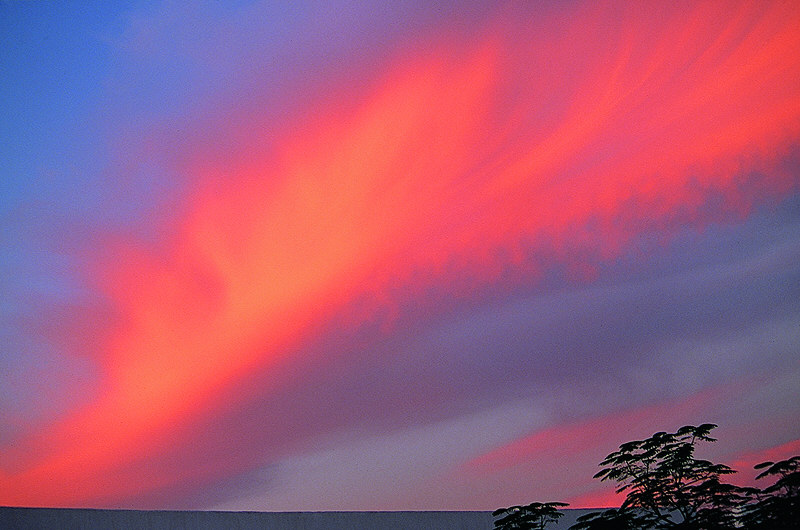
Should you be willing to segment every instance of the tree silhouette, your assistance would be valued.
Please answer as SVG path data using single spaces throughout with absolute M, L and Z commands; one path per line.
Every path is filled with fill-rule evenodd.
M 759 479 L 772 476 L 777 478 L 774 484 L 763 489 L 755 495 L 757 500 L 749 506 L 742 517 L 742 522 L 745 528 L 759 530 L 787 530 L 797 528 L 800 521 L 800 456 L 795 456 L 777 463 L 769 462 L 763 462 L 754 466 L 755 470 L 767 468 L 755 478 Z
M 620 508 L 622 513 L 617 515 L 618 520 L 622 514 L 629 519 L 634 528 L 726 529 L 736 527 L 735 518 L 738 508 L 748 500 L 748 490 L 720 482 L 720 476 L 736 472 L 724 464 L 717 464 L 694 457 L 695 447 L 700 442 L 715 442 L 709 433 L 717 426 L 711 423 L 698 426 L 684 426 L 674 433 L 659 432 L 644 440 L 627 442 L 619 446 L 619 450 L 608 455 L 600 464 L 603 468 L 594 477 L 620 483 L 617 493 L 627 492 L 627 496 Z
M 578 517 L 578 521 L 573 525 L 569 527 L 569 530 L 635 530 L 641 527 L 637 526 L 635 514 L 629 509 L 618 508 L 611 508 L 600 512 L 594 512 Z
M 721 482 L 721 476 L 736 473 L 729 466 L 695 458 L 695 446 L 701 442 L 715 442 L 710 433 L 717 425 L 703 424 L 699 426 L 685 426 L 672 433 L 658 432 L 646 439 L 624 443 L 600 463 L 601 469 L 593 478 L 618 482 L 617 493 L 627 493 L 621 507 L 590 513 L 579 517 L 569 530 L 727 530 L 744 528 L 750 530 L 793 530 L 800 527 L 800 455 L 778 462 L 766 462 L 756 465 L 755 469 L 765 469 L 756 478 L 775 477 L 775 482 L 762 490 L 737 486 Z M 494 511 L 496 529 L 544 529 L 548 523 L 555 522 L 563 515 L 557 509 L 568 505 L 560 502 L 540 503 L 536 502 L 525 506 L 514 506 Z
M 603 481 L 612 480 L 619 483 L 618 493 L 627 492 L 626 498 L 619 509 L 593 513 L 580 518 L 572 530 L 681 529 L 700 529 L 711 530 L 737 528 L 736 518 L 741 507 L 750 500 L 751 490 L 720 482 L 720 476 L 735 473 L 728 466 L 694 458 L 695 447 L 700 442 L 715 442 L 710 433 L 717 425 L 705 424 L 698 426 L 684 426 L 674 433 L 659 432 L 644 440 L 631 441 L 620 445 L 618 450 L 608 455 L 600 464 L 603 468 L 595 476 Z
M 543 530 L 548 523 L 557 521 L 564 514 L 558 511 L 560 507 L 568 506 L 568 503 L 558 502 L 553 502 L 543 503 L 535 502 L 528 505 L 522 506 L 513 506 L 496 510 L 492 513 L 494 517 L 502 516 L 501 518 L 494 521 L 494 528 L 500 530 L 531 529 Z
M 578 517 L 576 524 L 572 525 L 569 530 L 637 530 L 635 514 L 629 509 L 609 509 L 601 512 L 594 512 Z

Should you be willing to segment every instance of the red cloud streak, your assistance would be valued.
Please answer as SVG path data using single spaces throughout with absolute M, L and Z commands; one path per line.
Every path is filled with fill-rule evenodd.
M 287 131 L 270 131 L 278 139 L 269 155 L 227 161 L 225 174 L 201 165 L 186 167 L 198 184 L 162 252 L 153 253 L 129 241 L 112 250 L 115 259 L 90 267 L 123 317 L 95 354 L 103 378 L 96 398 L 6 453 L 0 479 L 0 505 L 87 506 L 108 498 L 121 505 L 134 494 L 205 477 L 211 467 L 187 469 L 181 475 L 151 469 L 122 476 L 118 471 L 163 450 L 173 427 L 200 417 L 213 398 L 253 369 L 268 370 L 313 325 L 329 317 L 359 295 L 399 285 L 411 287 L 418 271 L 431 281 L 446 282 L 451 271 L 460 271 L 489 285 L 501 269 L 512 266 L 530 276 L 538 272 L 528 259 L 532 246 L 543 245 L 567 265 L 576 253 L 608 260 L 643 230 L 674 231 L 677 222 L 701 225 L 718 217 L 711 198 L 741 216 L 756 202 L 796 191 L 798 179 L 781 168 L 800 136 L 800 6 L 795 2 L 643 3 L 634 6 L 581 10 L 528 25 L 519 17 L 498 18 L 476 43 L 442 36 L 433 47 L 397 60 L 362 99 L 341 104 L 321 98 L 313 114 Z M 203 159 L 188 147 L 183 159 Z M 267 129 L 255 110 L 249 119 Z

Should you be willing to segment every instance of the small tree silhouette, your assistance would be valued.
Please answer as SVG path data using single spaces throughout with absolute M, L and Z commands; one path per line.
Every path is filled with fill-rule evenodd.
M 745 528 L 757 530 L 783 530 L 796 529 L 800 523 L 800 456 L 795 456 L 777 463 L 769 462 L 763 462 L 754 466 L 755 470 L 767 468 L 755 478 L 759 479 L 769 477 L 777 477 L 775 483 L 756 493 L 757 501 L 750 505 L 742 517 L 742 522 Z
M 577 530 L 598 530 L 602 528 L 643 528 L 720 529 L 735 528 L 737 511 L 748 499 L 749 490 L 720 482 L 720 476 L 735 473 L 728 466 L 694 458 L 695 445 L 700 442 L 715 442 L 710 433 L 717 425 L 704 424 L 699 426 L 684 426 L 674 433 L 659 432 L 644 440 L 632 441 L 620 445 L 618 450 L 608 455 L 600 465 L 605 467 L 594 476 L 603 480 L 612 480 L 621 484 L 617 489 L 618 493 L 627 492 L 627 497 L 618 510 L 584 516 L 573 528 Z
M 765 469 L 755 478 L 776 477 L 775 483 L 761 490 L 754 488 L 745 488 L 721 482 L 721 476 L 736 473 L 730 467 L 693 457 L 697 443 L 717 441 L 709 435 L 716 425 L 703 424 L 699 426 L 684 426 L 673 433 L 659 432 L 646 439 L 624 443 L 600 463 L 602 469 L 593 477 L 618 482 L 617 493 L 626 492 L 626 497 L 620 508 L 590 513 L 580 517 L 570 530 L 662 530 L 669 529 L 692 530 L 796 530 L 800 519 L 800 455 L 776 463 L 766 462 L 756 465 L 755 469 Z M 548 523 L 555 522 L 563 515 L 557 509 L 568 505 L 560 502 L 534 503 L 524 506 L 514 506 L 494 511 L 496 529 L 544 529 Z
M 631 510 L 619 509 L 610 509 L 600 512 L 594 512 L 578 517 L 576 524 L 572 525 L 569 530 L 636 530 L 641 527 L 636 526 L 635 516 Z
M 503 508 L 493 511 L 493 517 L 502 517 L 494 521 L 494 525 L 495 529 L 504 530 L 529 529 L 544 530 L 548 523 L 557 521 L 564 514 L 558 511 L 560 507 L 568 506 L 568 503 L 558 502 L 553 502 L 543 503 L 536 502 L 523 506 L 512 506 L 508 508 Z

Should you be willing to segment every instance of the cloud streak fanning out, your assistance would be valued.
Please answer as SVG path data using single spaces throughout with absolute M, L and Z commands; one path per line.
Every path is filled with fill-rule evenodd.
M 363 82 L 364 90 L 319 90 L 293 120 L 274 122 L 255 106 L 218 123 L 219 130 L 269 135 L 269 147 L 241 158 L 206 157 L 207 140 L 178 142 L 170 158 L 191 185 L 156 248 L 119 234 L 83 266 L 118 317 L 98 334 L 89 357 L 99 366 L 97 388 L 90 400 L 28 436 L 5 456 L 0 478 L 0 504 L 61 506 L 126 505 L 127 499 L 192 483 L 207 484 L 264 465 L 294 452 L 316 429 L 277 418 L 253 444 L 223 457 L 222 440 L 208 440 L 195 428 L 258 396 L 263 406 L 283 410 L 287 388 L 302 388 L 310 401 L 317 392 L 307 374 L 371 362 L 369 352 L 342 356 L 335 346 L 304 354 L 303 345 L 334 344 L 337 329 L 367 329 L 388 341 L 397 334 L 403 308 L 435 313 L 445 297 L 465 304 L 493 286 L 533 285 L 556 270 L 580 285 L 596 280 L 599 267 L 618 258 L 638 238 L 653 235 L 667 242 L 685 226 L 701 228 L 720 220 L 746 218 L 755 206 L 797 192 L 798 176 L 786 166 L 800 138 L 800 10 L 794 2 L 715 3 L 707 2 L 576 7 L 550 11 L 542 21 L 502 11 L 468 37 L 447 28 L 397 52 Z M 528 451 L 544 432 L 510 446 Z M 318 429 L 332 433 L 344 425 L 331 418 Z M 219 458 L 191 458 L 193 445 Z M 254 373 L 265 374 L 257 387 L 242 384 Z M 291 380 L 269 378 L 273 371 Z

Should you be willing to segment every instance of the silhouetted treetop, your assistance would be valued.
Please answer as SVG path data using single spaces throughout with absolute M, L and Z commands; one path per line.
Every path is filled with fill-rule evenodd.
M 492 513 L 494 517 L 503 516 L 499 519 L 494 521 L 494 525 L 495 529 L 504 530 L 527 529 L 543 530 L 549 522 L 554 522 L 564 515 L 559 510 L 559 508 L 568 506 L 568 503 L 558 502 L 551 502 L 543 503 L 535 502 L 528 505 L 522 506 L 513 506 L 496 510 Z
M 797 530 L 800 519 L 800 455 L 777 462 L 763 462 L 754 467 L 763 471 L 755 478 L 774 477 L 774 483 L 763 489 L 742 487 L 722 482 L 720 478 L 736 472 L 726 465 L 695 458 L 695 448 L 699 443 L 717 441 L 710 435 L 717 425 L 706 423 L 698 426 L 687 425 L 672 433 L 660 431 L 645 439 L 623 443 L 600 463 L 601 470 L 593 477 L 618 483 L 616 491 L 627 494 L 620 507 L 591 513 L 579 517 L 569 530 L 659 530 L 670 529 L 693 530 Z M 496 529 L 544 529 L 548 523 L 555 522 L 563 515 L 557 509 L 568 505 L 560 502 L 537 503 L 500 509 L 494 512 Z
M 766 469 L 755 478 L 777 477 L 774 483 L 760 491 L 756 490 L 754 496 L 757 500 L 750 504 L 741 518 L 745 528 L 757 530 L 782 530 L 797 529 L 800 519 L 800 456 L 794 456 L 785 460 L 777 462 L 766 461 L 756 465 L 753 469 Z
M 748 501 L 749 490 L 721 482 L 720 477 L 736 472 L 726 465 L 695 458 L 695 448 L 699 443 L 717 441 L 710 433 L 718 426 L 709 422 L 698 426 L 687 425 L 674 432 L 660 431 L 645 439 L 623 443 L 600 463 L 601 469 L 594 477 L 603 481 L 610 480 L 618 483 L 617 493 L 626 493 L 626 497 L 618 510 L 608 510 L 582 517 L 573 528 L 583 530 L 643 528 L 664 529 L 668 528 L 697 529 L 701 528 L 714 529 L 735 528 L 736 509 Z

